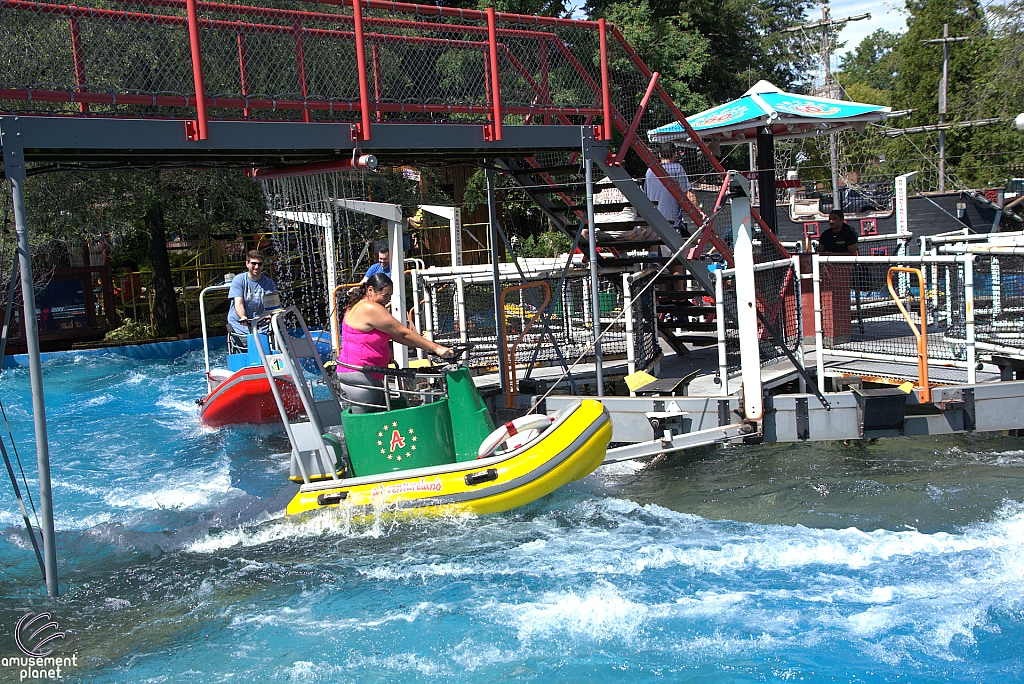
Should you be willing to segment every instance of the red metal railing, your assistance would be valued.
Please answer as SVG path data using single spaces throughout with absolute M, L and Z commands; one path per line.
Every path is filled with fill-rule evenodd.
M 55 105 L 48 113 L 64 115 L 171 117 L 185 108 L 195 112 L 194 139 L 207 139 L 209 118 L 277 118 L 300 112 L 303 122 L 355 117 L 359 139 L 370 140 L 374 120 L 480 121 L 489 140 L 501 140 L 503 124 L 511 117 L 524 124 L 592 125 L 600 117 L 599 137 L 609 141 L 613 128 L 625 136 L 624 146 L 608 160 L 620 164 L 630 148 L 660 177 L 696 225 L 704 225 L 704 214 L 692 204 L 643 142 L 643 130 L 674 120 L 685 128 L 711 164 L 720 183 L 726 171 L 691 128 L 666 91 L 616 27 L 605 22 L 568 19 L 371 0 L 304 0 L 316 8 L 302 10 L 190 0 L 104 0 L 104 8 L 23 0 L 0 0 L 8 28 L 0 27 L 0 49 L 9 54 L 31 54 L 45 40 L 53 55 L 36 65 L 9 60 L 0 65 L 0 101 Z M 701 239 L 728 256 L 730 251 L 708 224 Z M 68 21 L 68 45 L 53 44 L 55 21 Z

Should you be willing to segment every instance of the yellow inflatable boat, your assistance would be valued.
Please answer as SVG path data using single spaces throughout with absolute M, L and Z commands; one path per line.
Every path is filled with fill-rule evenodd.
M 600 402 L 580 399 L 553 416 L 529 415 L 496 427 L 468 369 L 452 362 L 439 369 L 397 369 L 366 366 L 357 368 L 325 368 L 298 309 L 290 307 L 269 316 L 279 351 L 269 353 L 256 344 L 267 376 L 292 385 L 303 409 L 294 419 L 276 382 L 269 384 L 292 448 L 290 479 L 301 487 L 286 509 L 289 515 L 342 506 L 361 516 L 387 512 L 415 515 L 439 515 L 462 512 L 491 513 L 520 507 L 592 472 L 603 461 L 612 432 L 609 414 Z M 383 387 L 364 379 L 369 376 L 384 378 Z M 454 345 L 459 355 L 468 351 L 469 345 Z M 291 327 L 305 333 L 297 337 L 288 334 Z
M 602 463 L 612 432 L 609 416 L 602 404 L 591 400 L 583 400 L 555 415 L 551 425 L 523 445 L 485 458 L 337 480 L 332 479 L 304 484 L 288 506 L 287 513 L 292 514 L 338 505 L 350 507 L 359 515 L 385 511 L 407 512 L 416 515 L 434 515 L 462 512 L 482 514 L 504 511 L 530 503 L 568 483 L 586 476 Z M 387 439 L 380 440 L 386 452 L 396 429 L 402 427 L 401 416 L 395 421 L 396 414 L 415 409 L 400 409 L 386 413 L 372 414 L 388 425 L 390 434 L 380 430 Z

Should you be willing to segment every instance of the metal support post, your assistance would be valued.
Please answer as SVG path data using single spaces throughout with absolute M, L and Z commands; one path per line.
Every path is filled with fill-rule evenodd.
M 592 312 L 597 396 L 602 397 L 604 393 L 603 382 L 603 369 L 600 337 L 601 329 L 598 270 L 597 261 L 595 212 L 594 203 L 592 151 L 589 144 L 585 142 L 583 152 L 586 186 L 587 223 L 589 230 L 588 237 L 592 299 L 593 303 Z
M 974 255 L 968 253 L 964 256 L 965 308 L 966 320 L 967 364 L 967 384 L 977 384 L 976 330 L 975 325 L 974 296 L 974 282 L 973 269 Z
M 200 45 L 199 25 L 196 0 L 186 0 L 186 8 L 194 81 L 197 116 L 198 140 L 208 140 L 208 124 L 207 107 L 202 66 L 202 55 Z
M 468 328 L 467 313 L 465 295 L 465 279 L 462 275 L 456 277 L 456 314 L 459 330 L 460 341 L 465 344 L 468 340 Z
M 838 170 L 838 160 L 837 135 L 833 133 L 829 135 L 829 144 L 833 206 L 833 210 L 837 209 L 843 210 L 843 202 L 839 185 Z
M 496 29 L 496 16 L 494 8 L 490 6 L 486 12 L 486 17 L 488 29 L 488 40 L 491 93 L 492 115 L 493 119 L 491 141 L 502 141 L 502 110 L 500 90 L 500 72 L 498 60 Z
M 632 280 L 633 273 L 623 273 L 623 308 L 625 312 L 624 317 L 626 340 L 627 362 L 628 374 L 636 373 L 636 364 L 635 333 L 633 323 L 633 313 L 632 309 L 633 301 L 631 290 Z M 631 396 L 635 395 L 631 390 Z
M 820 277 L 820 257 L 816 254 L 812 254 L 812 274 L 814 309 L 815 343 L 817 383 L 819 391 L 824 395 L 825 389 L 824 360 L 824 348 L 822 318 L 822 307 Z
M 391 271 L 394 290 L 391 301 L 391 313 L 404 327 L 406 323 L 406 305 L 404 259 L 404 244 L 403 240 L 404 226 L 404 220 L 395 221 L 387 219 L 388 233 L 392 267 Z M 407 346 L 394 341 L 394 357 L 398 368 L 407 368 L 409 356 Z
M 413 303 L 412 307 L 413 315 L 413 324 L 416 331 L 422 335 L 420 307 L 419 286 L 419 269 L 414 269 L 411 273 Z M 425 350 L 417 348 L 417 358 L 421 359 L 425 358 Z
M 493 170 L 489 168 L 484 171 L 487 188 L 489 231 L 492 267 L 492 277 L 495 317 L 495 327 L 497 343 L 497 357 L 499 361 L 499 376 L 500 388 L 503 393 L 508 390 L 508 369 L 504 361 L 507 357 L 507 340 L 500 334 L 502 319 L 504 313 L 500 308 L 500 291 L 501 287 L 500 278 L 499 240 L 497 226 L 498 221 L 495 194 Z
M 41 532 L 43 537 L 44 565 L 47 593 L 52 598 L 59 594 L 48 443 L 38 330 L 29 241 L 24 198 L 24 185 L 26 178 L 19 117 L 4 117 L 0 125 L 0 145 L 3 149 L 5 173 L 11 184 L 17 241 L 17 256 L 20 267 L 23 307 L 23 313 L 30 378 L 40 491 Z
M 610 141 L 613 124 L 611 112 L 610 78 L 609 73 L 607 41 L 607 31 L 605 18 L 598 18 L 599 34 L 599 44 L 601 68 L 601 85 L 603 120 L 602 139 Z
M 793 262 L 794 276 L 794 290 L 797 322 L 798 338 L 797 356 L 801 367 L 806 367 L 806 362 L 802 302 L 802 274 L 800 264 L 800 256 L 795 254 L 792 258 Z M 807 393 L 807 384 L 802 374 L 799 376 L 799 389 L 801 393 Z
M 371 137 L 371 123 L 368 88 L 368 80 L 366 68 L 365 45 L 364 27 L 362 13 L 362 0 L 356 0 L 353 4 L 353 18 L 357 68 L 360 98 L 360 108 L 361 122 L 359 126 L 359 136 L 364 141 L 369 141 Z
M 715 286 L 716 324 L 717 329 L 720 390 L 721 396 L 729 396 L 729 387 L 726 342 L 726 333 L 723 278 L 723 271 L 720 267 L 714 270 Z
M 754 274 L 753 233 L 750 207 L 746 186 L 747 181 L 742 176 L 732 175 L 731 181 L 735 189 L 731 202 L 731 210 L 735 240 L 734 256 L 738 330 L 740 341 L 740 354 L 743 400 L 742 409 L 747 420 L 758 421 L 763 418 L 763 393 L 760 372 L 760 358 L 757 301 Z

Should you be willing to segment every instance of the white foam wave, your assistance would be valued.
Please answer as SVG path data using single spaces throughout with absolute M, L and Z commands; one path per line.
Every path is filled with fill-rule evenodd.
M 368 525 L 357 528 L 352 524 L 350 512 L 343 507 L 319 511 L 314 515 L 296 516 L 287 516 L 283 510 L 265 518 L 255 525 L 245 526 L 207 535 L 189 545 L 186 550 L 197 553 L 213 553 L 235 547 L 252 547 L 283 540 L 291 540 L 320 537 L 326 534 L 350 536 L 358 538 L 378 538 L 381 534 L 381 529 L 376 520 Z
M 116 487 L 103 493 L 103 501 L 110 507 L 149 510 L 182 510 L 204 508 L 214 502 L 228 499 L 245 493 L 233 486 L 230 474 L 230 464 L 227 456 L 222 454 L 219 459 L 202 470 L 198 469 L 179 470 L 166 475 L 161 474 L 142 482 L 133 482 L 131 486 Z
M 192 397 L 177 397 L 164 393 L 157 399 L 156 406 L 166 409 L 185 414 L 198 414 L 199 408 L 195 400 L 199 394 L 197 390 L 197 395 Z
M 94 407 L 101 406 L 114 401 L 114 395 L 105 392 L 104 394 L 91 398 L 83 402 L 82 405 L 89 408 Z
M 647 464 L 641 461 L 630 460 L 599 466 L 595 473 L 603 476 L 613 476 L 631 475 L 635 474 L 644 468 Z
M 500 605 L 497 610 L 507 616 L 521 641 L 544 639 L 560 635 L 604 641 L 612 639 L 630 640 L 641 630 L 650 617 L 666 613 L 664 608 L 651 607 L 628 598 L 622 590 L 602 579 L 579 595 L 573 590 L 545 593 L 537 601 Z
M 108 523 L 114 519 L 114 515 L 108 511 L 103 511 L 86 515 L 58 512 L 55 516 L 54 524 L 57 531 L 76 531 L 87 530 Z
M 138 370 L 132 370 L 128 375 L 123 382 L 123 384 L 130 385 L 138 385 L 150 379 L 148 375 Z

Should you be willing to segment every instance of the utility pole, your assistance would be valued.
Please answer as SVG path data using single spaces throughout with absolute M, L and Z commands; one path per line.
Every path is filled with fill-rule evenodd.
M 834 92 L 832 80 L 831 61 L 833 42 L 833 37 L 847 23 L 871 18 L 871 13 L 866 13 L 835 20 L 831 19 L 830 6 L 827 2 L 822 8 L 822 20 L 789 28 L 784 32 L 800 32 L 821 29 L 821 38 L 820 57 L 822 66 L 823 80 L 822 94 L 832 99 L 842 99 L 842 91 Z M 832 132 L 829 136 L 829 143 L 831 174 L 833 205 L 833 209 L 842 209 L 842 200 L 839 192 L 837 136 Z
M 967 37 L 949 37 L 949 24 L 945 23 L 943 29 L 943 37 L 939 39 L 922 40 L 923 44 L 941 44 L 943 48 L 942 74 L 940 78 L 939 87 L 938 119 L 940 127 L 938 133 L 939 157 L 939 171 L 938 188 L 940 193 L 945 192 L 946 165 L 945 152 L 945 128 L 941 126 L 946 122 L 948 90 L 949 54 L 949 44 L 955 42 L 963 42 L 971 39 Z

